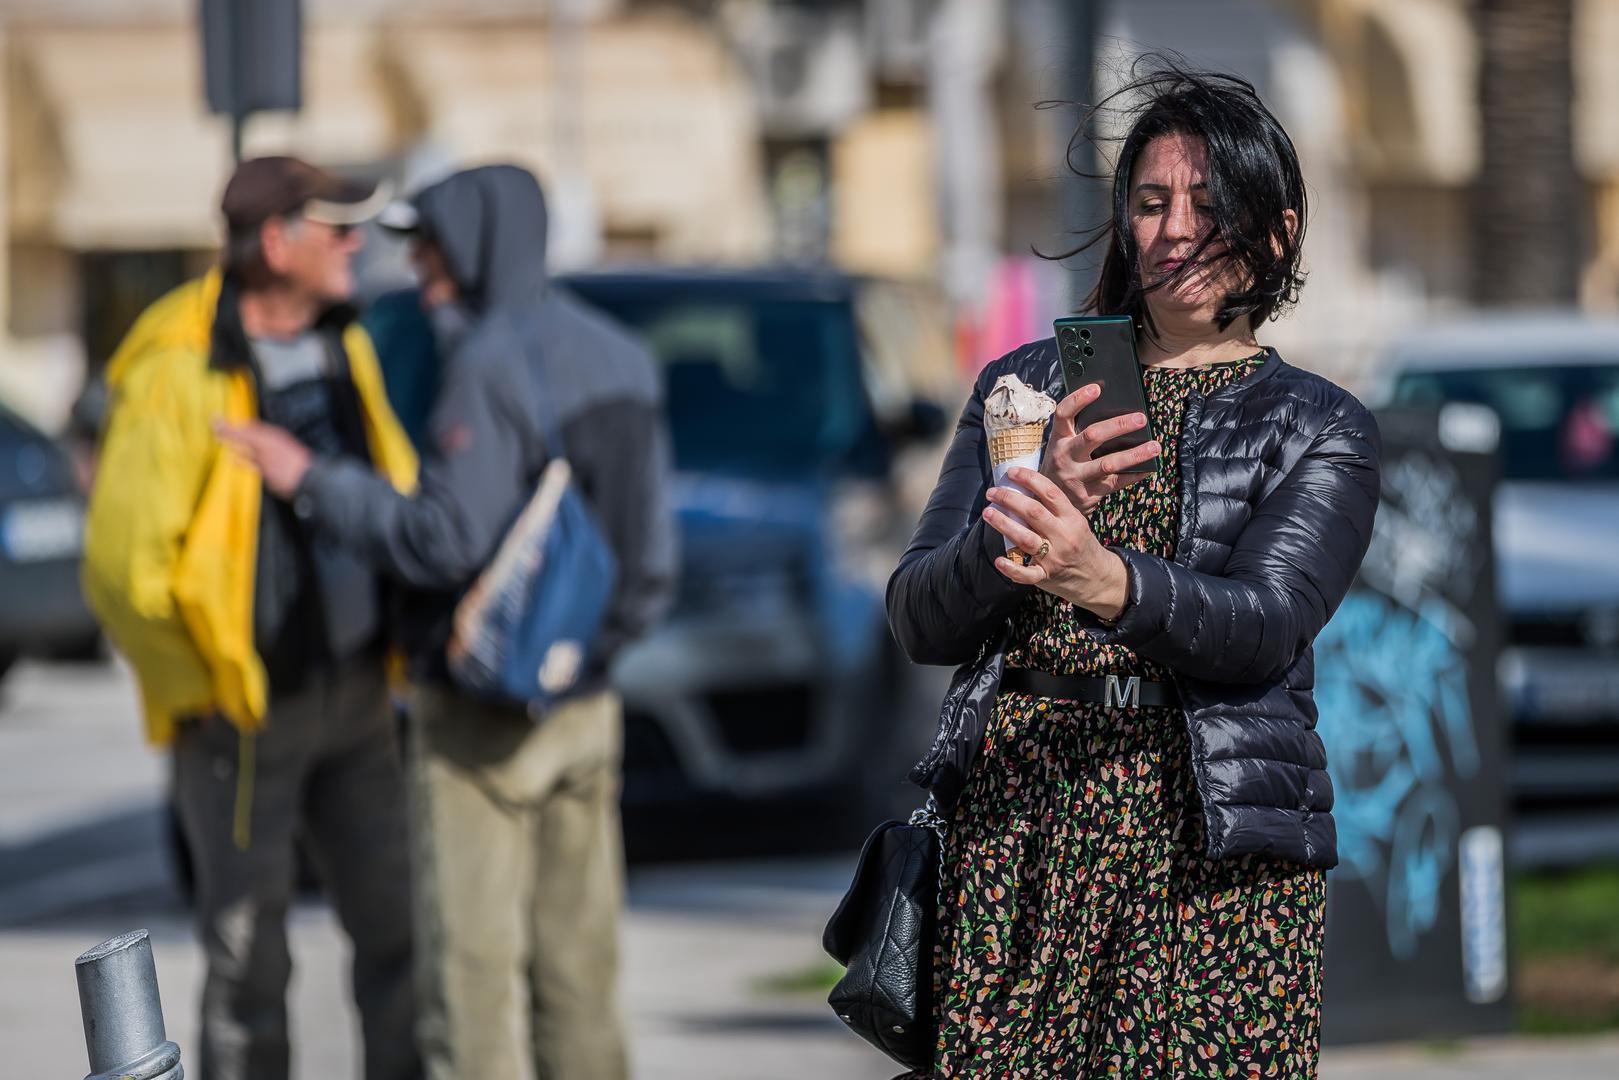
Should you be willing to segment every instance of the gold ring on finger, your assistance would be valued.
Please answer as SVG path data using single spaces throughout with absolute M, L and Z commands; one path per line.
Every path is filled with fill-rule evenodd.
M 1040 546 L 1033 556 L 1031 561 L 1038 563 L 1042 559 L 1050 552 L 1050 542 L 1046 539 L 1042 539 Z

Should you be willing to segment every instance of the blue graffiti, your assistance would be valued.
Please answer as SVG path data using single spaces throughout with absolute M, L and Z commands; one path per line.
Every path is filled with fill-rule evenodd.
M 1369 888 L 1384 910 L 1391 953 L 1408 959 L 1438 918 L 1442 883 L 1452 866 L 1461 817 L 1446 776 L 1470 777 L 1479 773 L 1480 761 L 1467 688 L 1467 661 L 1458 641 L 1466 635 L 1466 623 L 1447 603 L 1430 595 L 1411 609 L 1369 589 L 1352 591 L 1317 641 L 1319 729 L 1327 748 L 1334 787 L 1341 865 L 1338 873 Z

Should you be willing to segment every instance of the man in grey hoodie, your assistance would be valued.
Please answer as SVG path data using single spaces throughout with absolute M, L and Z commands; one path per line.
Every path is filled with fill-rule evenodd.
M 532 174 L 511 165 L 458 172 L 412 199 L 415 256 L 443 365 L 417 492 L 403 497 L 369 471 L 339 459 L 316 458 L 284 432 L 258 424 L 223 431 L 258 465 L 270 490 L 289 501 L 298 517 L 353 548 L 413 589 L 398 625 L 412 673 L 411 741 L 421 1045 L 430 1078 L 536 1075 L 577 1080 L 621 1080 L 628 1072 L 615 979 L 623 871 L 618 806 L 622 730 L 620 704 L 607 685 L 607 665 L 616 650 L 644 630 L 671 599 L 676 569 L 673 521 L 667 498 L 667 445 L 656 369 L 644 347 L 605 317 L 547 281 L 544 265 L 547 218 L 541 189 Z M 492 557 L 547 462 L 541 395 L 548 395 L 575 478 L 614 549 L 620 573 L 593 669 L 584 674 L 580 691 L 535 723 L 523 712 L 459 697 L 449 682 L 444 654 L 455 603 Z

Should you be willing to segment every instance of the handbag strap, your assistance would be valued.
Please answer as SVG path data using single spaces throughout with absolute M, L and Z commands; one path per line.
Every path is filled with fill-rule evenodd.
M 947 897 L 952 894 L 951 885 L 945 863 L 945 847 L 947 823 L 941 813 L 934 795 L 930 792 L 927 796 L 923 806 L 914 810 L 910 816 L 909 825 L 931 828 L 938 840 L 937 851 L 938 855 L 936 870 L 937 893 L 941 903 L 948 903 Z
M 909 817 L 908 824 L 915 826 L 922 826 L 932 828 L 942 839 L 947 823 L 939 812 L 937 803 L 933 795 L 929 793 L 923 806 L 914 810 Z

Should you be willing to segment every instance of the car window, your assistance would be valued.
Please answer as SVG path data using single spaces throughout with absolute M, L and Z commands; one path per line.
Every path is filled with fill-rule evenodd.
M 596 290 L 578 287 L 581 297 L 608 312 L 642 337 L 662 365 L 676 464 L 683 469 L 768 477 L 803 477 L 833 471 L 877 472 L 884 467 L 861 371 L 858 338 L 850 306 L 842 301 L 727 298 L 722 296 L 660 295 L 620 288 Z
M 1619 481 L 1619 365 L 1569 365 L 1407 372 L 1397 379 L 1392 397 L 1397 404 L 1440 404 L 1452 400 L 1486 405 L 1500 417 L 1502 432 L 1501 456 L 1503 476 L 1510 480 Z

